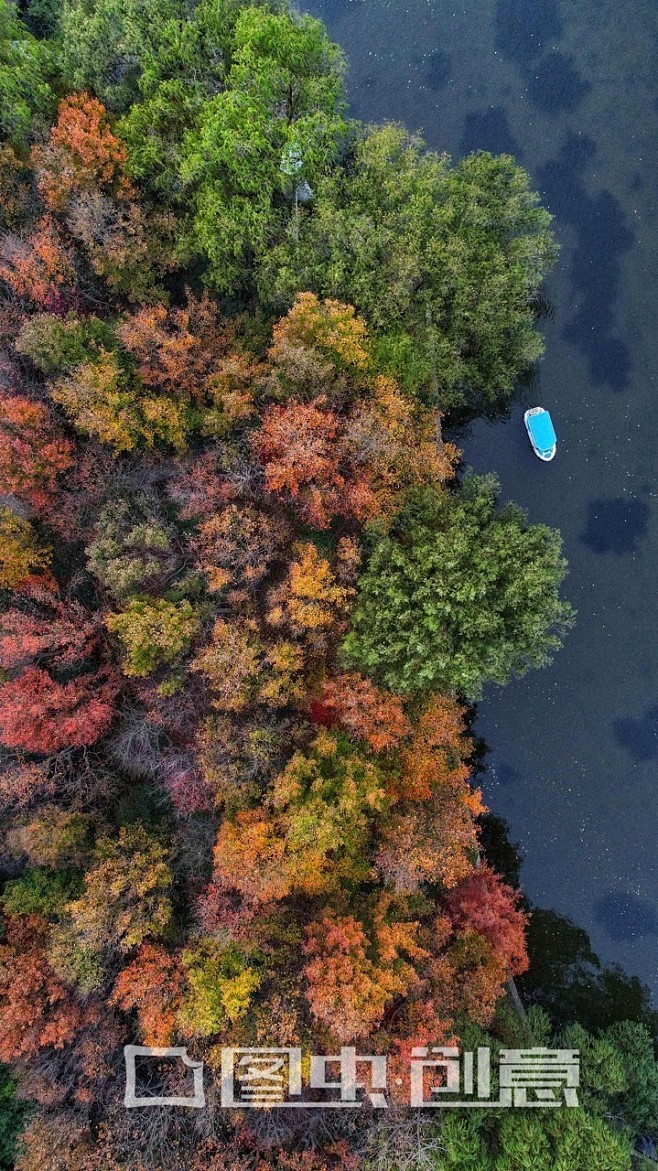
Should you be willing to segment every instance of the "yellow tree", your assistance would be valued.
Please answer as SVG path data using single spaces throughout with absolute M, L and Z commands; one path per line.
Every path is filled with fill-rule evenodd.
M 44 569 L 49 565 L 50 556 L 48 551 L 38 546 L 33 529 L 28 521 L 18 516 L 8 508 L 0 507 L 0 588 L 14 589 L 35 571 Z

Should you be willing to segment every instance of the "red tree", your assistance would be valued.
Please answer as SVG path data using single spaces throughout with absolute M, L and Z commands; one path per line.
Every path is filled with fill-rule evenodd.
M 18 678 L 0 685 L 0 741 L 7 747 L 28 752 L 50 754 L 66 748 L 91 745 L 108 731 L 114 715 L 114 700 L 117 690 L 116 680 L 109 673 L 87 674 L 63 684 L 58 682 L 42 669 L 31 666 Z
M 160 946 L 145 942 L 140 948 L 135 957 L 118 976 L 109 1002 L 127 1011 L 137 1010 L 142 1039 L 145 1045 L 165 1046 L 171 1044 L 175 1035 L 177 1013 L 182 996 L 184 977 L 177 959 Z
M 71 443 L 57 435 L 52 416 L 45 406 L 20 396 L 4 397 L 0 398 L 0 477 L 5 491 L 26 500 L 36 509 L 49 506 L 57 489 L 57 476 L 71 467 L 74 461 L 74 449 Z
M 179 815 L 183 817 L 199 813 L 209 813 L 213 807 L 213 793 L 205 782 L 200 772 L 189 758 L 174 755 L 164 761 L 163 780 L 174 807 Z
M 235 496 L 235 491 L 225 476 L 218 472 L 216 454 L 211 450 L 181 464 L 167 486 L 168 497 L 177 505 L 182 520 L 197 520 L 201 517 L 210 518 Z
M 311 706 L 311 715 L 315 722 L 333 726 L 338 725 L 354 738 L 365 740 L 373 751 L 379 752 L 392 748 L 410 732 L 410 725 L 404 713 L 401 699 L 389 692 L 378 688 L 369 680 L 356 673 L 346 673 L 325 682 L 318 705 Z
M 206 294 L 198 300 L 189 293 L 187 307 L 169 310 L 163 305 L 141 308 L 119 326 L 118 335 L 123 345 L 138 361 L 140 375 L 145 385 L 174 396 L 182 396 L 198 402 L 202 401 L 208 390 L 208 382 L 228 352 L 230 332 L 220 327 L 215 305 Z
M 525 939 L 527 916 L 519 907 L 520 894 L 504 883 L 498 874 L 485 863 L 471 872 L 447 898 L 446 908 L 453 924 L 459 930 L 470 928 L 484 936 L 497 956 L 501 959 L 512 975 L 517 975 L 528 969 L 528 960 Z
M 330 911 L 322 920 L 308 926 L 304 951 L 307 958 L 304 973 L 307 983 L 307 998 L 313 1016 L 328 1028 L 333 1037 L 342 1042 L 369 1035 L 381 1021 L 387 1006 L 396 995 L 404 994 L 415 981 L 415 973 L 412 966 L 399 958 L 400 950 L 421 955 L 414 941 L 415 924 L 399 924 L 388 927 L 383 921 L 377 922 L 375 931 L 379 960 L 376 964 L 370 957 L 372 947 L 361 923 L 352 916 L 339 917 Z
M 56 977 L 49 965 L 44 951 L 45 935 L 43 920 L 28 916 L 9 920 L 4 943 L 0 947 L 0 1060 L 7 1062 L 20 1058 L 34 1057 L 43 1047 L 59 1048 L 70 1043 L 85 1022 L 86 1012 L 74 1001 L 65 985 Z
M 216 307 L 207 295 L 198 300 L 188 293 L 187 307 L 169 311 L 162 305 L 142 308 L 119 326 L 118 335 L 123 345 L 138 361 L 140 376 L 144 384 L 175 400 L 183 399 L 206 409 L 203 425 L 207 434 L 223 434 L 251 414 L 253 409 L 253 383 L 259 368 L 235 346 L 235 328 L 230 325 L 220 325 Z
M 53 598 L 53 608 L 41 615 L 25 612 L 12 608 L 0 616 L 0 668 L 11 670 L 29 663 L 38 657 L 40 663 L 64 667 L 79 662 L 93 650 L 98 640 L 99 623 L 80 606 L 74 604 L 68 608 L 58 605 Z
M 0 247 L 0 277 L 8 286 L 15 296 L 38 307 L 47 308 L 56 308 L 60 295 L 67 290 L 72 290 L 75 282 L 75 270 L 71 253 L 65 244 L 52 217 L 46 215 L 36 225 L 31 235 L 25 238 L 14 235 L 5 236 Z

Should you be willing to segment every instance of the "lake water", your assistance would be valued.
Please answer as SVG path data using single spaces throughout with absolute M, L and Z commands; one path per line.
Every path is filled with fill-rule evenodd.
M 496 470 L 504 494 L 526 506 L 530 519 L 560 527 L 571 570 L 564 590 L 578 611 L 577 624 L 552 667 L 485 694 L 477 729 L 491 748 L 483 788 L 490 808 L 506 818 L 524 854 L 523 885 L 534 902 L 569 915 L 587 929 L 600 956 L 620 963 L 658 990 L 658 488 L 656 480 L 658 337 L 658 5 L 655 0 L 466 0 L 313 0 L 305 7 L 322 18 L 349 58 L 348 88 L 354 115 L 365 120 L 398 120 L 421 130 L 430 146 L 458 155 L 480 148 L 511 152 L 527 167 L 552 214 L 562 251 L 547 291 L 555 313 L 544 325 L 547 346 L 537 383 L 504 424 L 477 423 L 462 441 L 466 459 L 479 471 Z M 543 466 L 532 454 L 522 424 L 523 405 L 548 406 L 559 434 L 556 462 Z

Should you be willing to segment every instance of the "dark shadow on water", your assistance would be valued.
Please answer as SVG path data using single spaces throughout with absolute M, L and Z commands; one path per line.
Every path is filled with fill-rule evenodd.
M 625 717 L 617 719 L 613 722 L 614 734 L 619 744 L 630 756 L 635 762 L 643 762 L 658 757 L 658 704 L 647 709 L 640 718 Z
M 509 827 L 505 820 L 488 811 L 478 819 L 480 847 L 484 856 L 494 867 L 506 883 L 516 888 L 520 886 L 520 874 L 522 862 L 522 855 L 518 843 L 511 843 L 509 836 Z
M 600 341 L 598 347 L 582 345 L 584 331 L 595 328 L 591 322 L 594 315 L 581 312 L 574 320 L 573 324 L 563 330 L 563 337 L 587 353 L 589 370 L 592 381 L 597 385 L 609 385 L 614 392 L 622 392 L 629 384 L 632 363 L 628 346 L 618 337 L 603 337 Z
M 586 528 L 580 536 L 581 542 L 596 553 L 606 553 L 610 552 L 621 555 L 638 552 L 638 543 L 647 536 L 650 512 L 647 502 L 632 498 L 619 499 L 596 499 L 589 502 Z
M 589 1030 L 603 1029 L 616 1021 L 631 1020 L 645 1024 L 655 1038 L 658 1033 L 658 1014 L 652 1008 L 650 991 L 637 977 L 629 976 L 617 965 L 603 964 L 593 950 L 588 934 L 571 920 L 551 910 L 532 908 L 528 937 L 530 970 L 518 980 L 519 989 L 526 1005 L 538 1004 L 545 1008 L 555 1023 L 568 1024 L 576 1020 Z
M 428 55 L 425 76 L 425 84 L 431 89 L 437 92 L 443 89 L 451 79 L 452 75 L 452 59 L 450 53 L 438 49 Z
M 562 37 L 563 27 L 557 0 L 498 0 L 496 11 L 496 48 L 505 55 L 516 62 L 520 67 L 526 66 L 529 60 L 535 58 L 551 40 Z
M 465 118 L 464 128 L 460 143 L 460 153 L 465 156 L 478 150 L 485 150 L 495 154 L 507 153 L 514 155 L 518 160 L 521 156 L 521 148 L 510 130 L 507 113 L 504 107 L 499 106 L 471 112 Z
M 570 919 L 552 910 L 535 907 L 525 897 L 524 904 L 530 914 L 527 938 L 531 968 L 516 981 L 524 1003 L 540 1005 L 547 1011 L 555 1025 L 566 1025 L 576 1020 L 591 1031 L 607 1027 L 616 1021 L 630 1020 L 644 1023 L 654 1038 L 658 1035 L 658 1014 L 652 1009 L 650 991 L 638 978 L 628 975 L 620 966 L 603 963 L 595 952 L 586 931 Z M 518 845 L 510 841 L 508 825 L 504 820 L 489 813 L 479 819 L 481 847 L 486 859 L 511 886 L 518 887 L 522 858 Z M 657 929 L 651 909 L 633 895 L 611 892 L 600 901 L 606 923 L 615 924 L 621 912 L 624 932 L 634 923 L 634 932 Z
M 539 169 L 539 181 L 549 208 L 559 221 L 568 222 L 579 234 L 570 269 L 570 276 L 577 302 L 576 312 L 563 331 L 563 337 L 576 346 L 587 360 L 592 381 L 597 385 L 608 385 L 615 391 L 621 391 L 628 385 L 631 367 L 630 354 L 626 345 L 615 333 L 615 303 L 619 290 L 622 255 L 634 245 L 635 237 L 626 225 L 624 213 L 618 201 L 607 190 L 591 197 L 583 182 L 584 171 L 596 156 L 596 143 L 588 136 L 569 133 L 558 157 Z
M 647 936 L 658 935 L 658 917 L 650 904 L 637 896 L 632 892 L 611 891 L 594 903 L 594 912 L 596 920 L 609 934 L 616 941 L 628 941 Z
M 591 88 L 590 83 L 584 80 L 578 72 L 571 57 L 556 50 L 546 55 L 543 59 L 534 65 L 528 75 L 528 93 L 530 98 L 537 107 L 550 116 L 556 116 L 576 107 Z
M 553 320 L 555 316 L 555 308 L 554 304 L 547 295 L 545 289 L 541 288 L 537 292 L 532 299 L 531 304 L 537 320 L 539 322 L 546 320 Z
M 538 364 L 536 363 L 521 370 L 517 378 L 515 399 L 504 403 L 491 403 L 476 400 L 451 410 L 446 418 L 445 437 L 461 448 L 471 437 L 470 429 L 474 422 L 485 420 L 490 423 L 509 421 L 514 406 L 528 407 L 534 404 L 541 385 L 541 378 Z

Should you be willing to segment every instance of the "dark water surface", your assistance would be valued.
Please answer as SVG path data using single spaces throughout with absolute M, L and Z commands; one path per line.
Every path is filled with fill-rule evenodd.
M 552 667 L 485 694 L 477 729 L 491 748 L 483 789 L 491 809 L 506 818 L 524 853 L 523 883 L 532 900 L 571 916 L 589 931 L 598 954 L 639 974 L 658 992 L 658 487 L 655 474 L 658 445 L 658 171 L 658 5 L 655 0 L 489 0 L 308 0 L 306 7 L 323 19 L 350 59 L 348 86 L 354 115 L 367 120 L 396 119 L 421 130 L 430 146 L 457 155 L 479 148 L 512 152 L 528 168 L 554 218 L 562 254 L 547 289 L 555 315 L 545 323 L 546 349 L 537 384 L 505 424 L 477 423 L 463 442 L 466 459 L 479 471 L 496 470 L 505 494 L 525 505 L 531 519 L 560 527 L 571 569 L 565 591 L 578 610 L 578 622 Z M 551 409 L 560 441 L 555 463 L 543 466 L 531 453 L 522 424 L 522 407 L 533 402 Z

